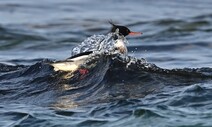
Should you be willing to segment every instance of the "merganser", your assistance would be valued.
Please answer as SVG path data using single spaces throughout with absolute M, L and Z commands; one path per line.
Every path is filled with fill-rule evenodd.
M 89 72 L 88 71 L 87 69 L 80 69 L 80 66 L 90 57 L 88 56 L 94 52 L 92 51 L 87 51 L 89 52 L 84 52 L 73 56 L 63 61 L 59 61 L 49 64 L 53 66 L 55 71 L 59 71 L 74 72 L 78 70 L 83 75 Z M 109 22 L 113 27 L 112 26 L 111 32 L 114 33 L 118 31 L 119 35 L 122 37 L 124 37 L 128 35 L 140 35 L 143 33 L 139 32 L 134 32 L 130 31 L 127 27 L 123 26 L 116 25 L 111 22 Z M 127 49 L 123 41 L 123 39 L 117 39 L 115 45 L 116 50 L 120 50 L 118 51 L 123 54 L 127 53 Z

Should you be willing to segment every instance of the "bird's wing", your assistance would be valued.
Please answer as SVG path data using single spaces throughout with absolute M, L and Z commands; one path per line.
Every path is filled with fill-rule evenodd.
M 66 59 L 69 60 L 70 60 L 74 58 L 82 56 L 91 54 L 92 52 L 93 54 L 93 51 L 89 51 L 87 52 L 83 52 L 75 55 L 68 58 Z

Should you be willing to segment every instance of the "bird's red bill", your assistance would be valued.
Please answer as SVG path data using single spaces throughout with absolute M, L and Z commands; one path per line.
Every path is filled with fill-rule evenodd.
M 139 32 L 130 32 L 129 35 L 141 35 L 143 33 Z

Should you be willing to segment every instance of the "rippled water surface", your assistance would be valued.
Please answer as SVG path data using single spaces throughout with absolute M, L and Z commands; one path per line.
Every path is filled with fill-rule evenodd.
M 105 1 L 95 0 L 35 0 L 1 0 L 0 5 L 0 120 L 0 126 L 43 127 L 45 126 L 52 127 L 62 126 L 67 127 L 73 126 L 132 127 L 138 127 L 142 126 L 151 127 L 208 127 L 212 126 L 212 35 L 212 0 L 160 0 L 156 1 L 150 0 L 109 0 Z M 63 60 L 71 56 L 71 50 L 92 35 L 107 35 L 111 27 L 108 21 L 111 20 L 117 24 L 126 25 L 133 31 L 141 31 L 143 36 L 127 37 L 129 43 L 127 47 L 129 52 L 125 59 L 115 59 L 111 56 L 101 54 L 93 61 L 98 65 L 90 70 L 89 74 L 84 77 L 80 77 L 78 71 L 72 75 L 61 72 L 54 72 L 52 67 L 48 63 L 57 60 Z

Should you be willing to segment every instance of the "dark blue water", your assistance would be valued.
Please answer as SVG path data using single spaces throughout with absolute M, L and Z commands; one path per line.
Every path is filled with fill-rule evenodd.
M 176 1 L 172 0 L 148 1 L 144 0 L 118 1 L 76 0 L 71 1 L 65 0 L 39 0 L 33 1 L 11 0 L 2 0 L 0 3 L 0 56 L 0 126 L 41 127 L 45 126 L 52 127 L 88 126 L 117 127 L 138 127 L 142 126 L 153 127 L 208 127 L 212 126 L 211 118 L 212 114 L 212 35 L 212 1 L 208 0 L 180 0 Z M 127 25 L 131 30 L 144 32 L 142 36 L 131 37 L 127 37 L 129 43 L 127 60 L 113 59 L 109 56 L 104 56 L 95 61 L 98 65 L 91 69 L 89 74 L 82 78 L 80 77 L 78 72 L 74 73 L 74 77 L 62 72 L 54 72 L 53 68 L 48 64 L 55 60 L 62 60 L 71 56 L 72 48 L 76 46 L 89 37 L 95 34 L 107 34 L 111 27 L 107 20 L 111 20 L 118 24 Z M 147 63 L 143 62 L 142 58 L 146 59 Z

